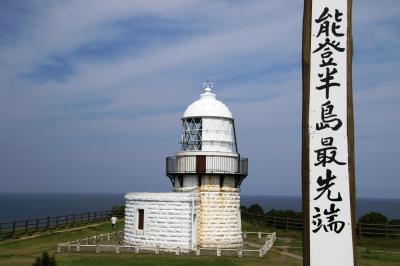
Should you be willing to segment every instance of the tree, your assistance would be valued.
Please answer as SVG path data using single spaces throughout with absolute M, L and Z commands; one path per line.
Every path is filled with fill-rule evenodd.
M 389 224 L 392 225 L 400 225 L 400 219 L 394 219 L 390 220 Z
M 362 234 L 367 236 L 376 237 L 380 235 L 385 234 L 385 231 L 384 226 L 387 224 L 388 220 L 383 214 L 376 212 L 371 212 L 364 214 L 359 220 L 360 225 L 359 225 L 362 230 Z M 361 224 L 368 224 L 368 226 L 364 226 Z
M 114 215 L 118 217 L 123 217 L 125 214 L 125 206 L 114 205 L 116 206 L 112 207 L 111 211 L 111 215 Z
M 359 223 L 372 224 L 384 224 L 388 223 L 388 221 L 387 217 L 380 213 L 376 212 L 370 212 L 365 214 L 359 219 Z
M 262 207 L 258 204 L 253 204 L 248 208 L 248 212 L 255 214 L 263 215 L 264 213 L 264 211 Z
M 43 252 L 41 257 L 36 258 L 35 264 L 34 262 L 32 265 L 33 266 L 56 266 L 57 264 L 54 255 L 50 257 L 48 253 L 46 251 L 44 252 Z
M 301 212 L 297 212 L 292 210 L 277 210 L 273 209 L 266 213 L 269 216 L 275 217 L 279 217 L 286 218 L 286 217 L 290 218 L 294 218 L 299 219 L 302 217 Z

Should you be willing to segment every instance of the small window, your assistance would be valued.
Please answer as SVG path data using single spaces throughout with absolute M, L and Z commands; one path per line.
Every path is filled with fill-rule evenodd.
M 138 230 L 143 230 L 144 224 L 144 209 L 138 209 Z

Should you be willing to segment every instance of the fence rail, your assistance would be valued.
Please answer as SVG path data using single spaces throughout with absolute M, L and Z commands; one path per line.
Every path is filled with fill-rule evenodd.
M 272 226 L 280 229 L 284 229 L 288 230 L 290 229 L 299 230 L 303 230 L 303 222 L 301 218 L 277 217 L 257 214 L 241 211 L 241 216 L 242 220 L 248 223 L 263 225 Z M 376 224 L 356 223 L 356 232 L 359 238 L 363 236 L 378 236 L 387 238 L 392 237 L 396 237 L 400 236 L 400 225 L 384 224 Z
M 75 226 L 83 224 L 93 223 L 108 220 L 113 215 L 123 219 L 125 213 L 114 210 L 107 210 L 105 211 L 100 211 L 71 214 L 60 216 L 52 216 L 33 219 L 7 221 L 5 222 L 0 222 L 0 238 L 5 237 L 41 231 L 56 229 L 68 226 Z M 302 218 L 277 217 L 257 214 L 241 211 L 241 216 L 242 220 L 248 223 L 271 226 L 276 228 L 290 230 L 288 229 L 302 230 L 303 226 Z M 356 223 L 356 232 L 358 237 L 367 236 L 375 236 L 388 238 L 391 237 L 400 237 L 400 225 L 384 224 L 376 224 Z
M 94 252 L 98 253 L 103 252 L 112 252 L 119 253 L 123 252 L 138 253 L 169 254 L 181 255 L 210 256 L 236 256 L 240 257 L 247 256 L 256 256 L 263 257 L 272 247 L 276 239 L 276 233 L 256 232 L 245 232 L 243 238 L 247 239 L 249 235 L 253 234 L 258 236 L 258 239 L 262 240 L 262 244 L 255 244 L 256 249 L 230 248 L 205 248 L 197 247 L 193 249 L 189 249 L 186 247 L 162 247 L 158 245 L 125 245 L 123 240 L 124 236 L 124 231 L 115 231 L 115 232 L 93 236 L 85 238 L 58 244 L 57 248 L 57 252 Z
M 109 210 L 105 211 L 85 212 L 83 213 L 69 214 L 61 216 L 52 216 L 33 219 L 19 220 L 8 221 L 4 222 L 0 222 L 0 237 L 10 236 L 29 233 L 33 232 L 49 230 L 55 229 L 67 226 L 73 226 L 81 224 L 93 223 L 110 219 L 112 215 L 122 218 L 125 214 L 114 210 Z

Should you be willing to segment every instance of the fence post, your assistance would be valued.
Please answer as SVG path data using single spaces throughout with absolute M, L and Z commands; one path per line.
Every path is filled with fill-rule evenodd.
M 258 234 L 258 238 L 261 239 L 261 232 L 259 230 Z
M 386 223 L 385 234 L 385 238 L 388 239 L 389 237 L 389 232 L 388 227 L 389 229 L 388 223 Z
M 176 255 L 180 255 L 180 247 L 177 247 L 176 250 Z
M 242 249 L 238 249 L 238 257 L 242 257 L 243 256 L 243 252 Z
M 286 217 L 286 230 L 290 229 L 289 228 L 289 217 Z
M 196 249 L 196 256 L 200 256 L 200 249 L 198 246 Z
M 243 234 L 243 238 L 246 239 L 247 237 L 247 232 L 244 232 Z
M 80 242 L 78 239 L 77 243 L 77 247 L 75 248 L 77 248 L 76 251 L 79 252 L 80 252 Z
M 156 246 L 156 250 L 155 254 L 159 254 L 160 250 L 160 246 Z
M 218 257 L 221 256 L 221 249 L 219 248 L 217 248 L 217 255 Z
M 16 231 L 16 220 L 15 220 L 11 223 L 13 224 L 12 227 L 12 234 L 14 235 Z
M 99 253 L 100 251 L 100 246 L 98 243 L 96 246 L 96 253 Z
M 120 253 L 119 247 L 118 243 L 115 247 L 116 250 L 115 250 L 117 254 Z
M 28 220 L 25 220 L 25 235 L 27 233 L 28 229 Z

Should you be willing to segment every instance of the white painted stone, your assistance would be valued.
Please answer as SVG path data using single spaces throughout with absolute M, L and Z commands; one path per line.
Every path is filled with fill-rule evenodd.
M 162 248 L 173 248 L 180 247 L 183 249 L 192 249 L 193 245 L 196 245 L 196 239 L 192 239 L 192 223 L 193 217 L 198 211 L 199 198 L 196 194 L 188 193 L 130 193 L 125 196 L 126 201 L 125 220 L 125 232 L 124 239 L 127 244 L 146 246 L 158 246 Z M 138 230 L 138 209 L 144 209 L 144 226 L 143 230 Z

